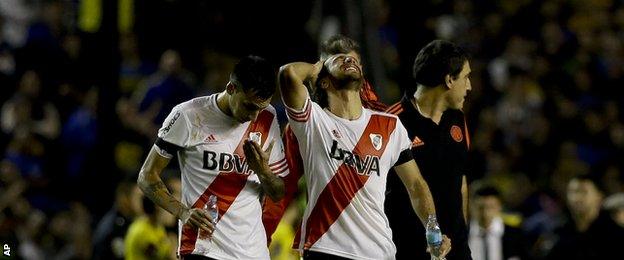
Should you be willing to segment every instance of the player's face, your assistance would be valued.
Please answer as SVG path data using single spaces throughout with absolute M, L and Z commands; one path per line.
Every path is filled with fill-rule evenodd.
M 499 200 L 496 196 L 483 196 L 477 198 L 474 203 L 475 211 L 475 215 L 480 223 L 485 223 L 489 224 L 495 217 L 499 216 L 502 209 L 501 204 Z
M 253 91 L 244 91 L 237 87 L 233 94 L 231 96 L 230 104 L 233 116 L 236 120 L 242 123 L 249 121 L 254 121 L 262 110 L 264 110 L 270 103 L 270 99 L 264 99 L 257 97 Z
M 471 85 L 470 78 L 471 70 L 470 65 L 467 60 L 463 65 L 462 69 L 456 79 L 451 79 L 451 82 L 449 90 L 449 104 L 451 108 L 456 109 L 462 109 L 467 94 L 471 89 Z
M 359 60 L 359 56 L 355 52 L 351 52 L 346 54 L 338 54 L 330 56 L 326 61 L 324 65 L 328 68 L 329 73 L 336 79 L 340 81 L 349 80 L 347 81 L 361 80 L 363 77 L 362 67 Z
M 345 54 L 354 58 L 359 62 L 357 63 L 361 65 L 361 59 L 360 55 L 356 52 L 355 51 L 351 51 L 347 53 L 345 53 Z
M 602 195 L 592 182 L 585 180 L 572 179 L 569 183 L 567 189 L 567 196 L 568 206 L 571 212 L 575 214 L 581 214 L 595 210 L 599 208 L 601 204 L 602 199 Z

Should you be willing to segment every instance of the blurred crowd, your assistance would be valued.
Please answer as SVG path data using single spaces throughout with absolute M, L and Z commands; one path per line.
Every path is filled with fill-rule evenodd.
M 192 97 L 221 91 L 237 58 L 250 53 L 266 56 L 277 64 L 295 60 L 315 61 L 317 43 L 336 32 L 348 35 L 362 43 L 366 74 L 387 105 L 400 100 L 403 88 L 411 83 L 411 65 L 418 49 L 435 37 L 456 42 L 471 52 L 472 88 L 465 107 L 471 136 L 471 168 L 468 174 L 474 186 L 489 185 L 499 190 L 500 215 L 506 224 L 518 229 L 526 244 L 526 257 L 537 259 L 562 257 L 556 249 L 566 245 L 587 245 L 587 236 L 624 236 L 624 96 L 616 95 L 624 82 L 624 3 L 613 0 L 501 0 L 416 1 L 311 1 L 299 6 L 283 0 L 266 7 L 258 2 L 241 11 L 233 3 L 169 0 L 148 1 L 134 0 L 101 1 L 87 0 L 1 0 L 0 9 L 0 242 L 25 259 L 133 259 L 175 259 L 177 228 L 175 218 L 144 199 L 135 182 L 140 164 L 156 137 L 156 131 L 173 106 Z M 288 210 L 272 244 L 272 253 L 277 260 L 292 257 L 289 247 L 299 215 L 299 203 Z M 178 164 L 174 162 L 163 178 L 174 195 L 180 192 Z M 485 214 L 486 208 L 474 206 L 475 217 Z M 613 223 L 612 233 L 604 233 L 603 223 Z M 283 8 L 300 10 L 283 15 Z M 280 110 L 278 97 L 274 105 Z

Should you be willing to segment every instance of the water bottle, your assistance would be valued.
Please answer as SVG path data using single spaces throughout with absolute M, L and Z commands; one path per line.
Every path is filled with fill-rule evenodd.
M 428 215 L 428 221 L 426 225 L 426 239 L 428 244 L 431 248 L 432 251 L 430 252 L 432 260 L 445 260 L 445 258 L 441 258 L 434 256 L 440 254 L 439 250 L 442 243 L 442 234 L 435 215 Z
M 213 225 L 216 225 L 219 215 L 217 203 L 217 197 L 214 195 L 210 195 L 207 202 L 204 206 L 203 208 L 206 213 L 212 218 L 212 221 Z M 200 229 L 199 232 L 199 237 L 200 239 L 204 239 L 208 238 L 208 234 Z
M 206 204 L 205 207 L 207 211 L 207 212 L 212 219 L 213 224 L 216 224 L 218 220 L 219 214 L 217 203 L 217 197 L 214 195 L 210 195 Z

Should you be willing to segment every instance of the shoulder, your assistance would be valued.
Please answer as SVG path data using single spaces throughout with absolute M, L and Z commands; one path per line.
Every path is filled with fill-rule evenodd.
M 395 120 L 399 119 L 398 115 L 392 113 L 376 111 L 375 110 L 367 109 L 371 114 L 371 116 L 374 115 L 384 117 L 390 119 Z
M 277 124 L 279 128 L 279 126 L 278 115 L 276 109 L 272 105 L 268 105 L 266 108 L 261 111 L 259 116 L 257 117 L 260 118 L 266 118 L 263 120 L 267 120 L 267 122 L 273 124 Z
M 266 120 L 271 119 L 270 121 L 276 121 L 278 116 L 276 109 L 271 105 L 269 105 L 261 111 L 260 112 L 257 119 L 264 118 L 265 121 Z
M 277 116 L 277 113 L 275 107 L 272 107 L 274 106 L 270 104 L 261 112 L 268 113 L 269 113 L 273 115 L 273 116 Z
M 401 114 L 404 110 L 404 106 L 402 102 L 400 101 L 398 102 L 393 104 L 388 107 L 385 111 L 385 112 L 390 114 L 397 115 Z
M 384 112 L 380 112 L 368 109 L 369 113 L 371 114 L 371 118 L 376 117 L 380 120 L 379 124 L 383 125 L 382 128 L 386 129 L 391 132 L 393 132 L 398 129 L 401 131 L 401 129 L 405 129 L 405 127 L 398 116 L 396 115 Z
M 184 114 L 188 114 L 190 112 L 195 111 L 199 109 L 204 109 L 210 107 L 212 104 L 212 98 L 216 98 L 216 94 L 213 94 L 213 95 L 197 97 L 181 103 L 175 106 L 171 111 L 180 112 Z
M 462 110 L 454 109 L 449 109 L 444 112 L 445 113 L 454 119 L 460 120 L 463 121 L 464 119 L 464 113 Z

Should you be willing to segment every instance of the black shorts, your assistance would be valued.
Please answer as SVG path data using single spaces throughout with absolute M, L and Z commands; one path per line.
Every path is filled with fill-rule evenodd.
M 188 254 L 188 255 L 181 256 L 180 260 L 218 260 L 213 258 L 212 258 L 201 255 Z
M 313 251 L 305 250 L 303 255 L 303 259 L 306 260 L 349 260 L 349 258 L 346 258 L 338 256 L 325 253 L 317 252 Z

